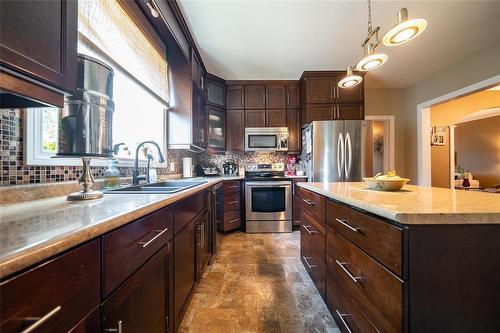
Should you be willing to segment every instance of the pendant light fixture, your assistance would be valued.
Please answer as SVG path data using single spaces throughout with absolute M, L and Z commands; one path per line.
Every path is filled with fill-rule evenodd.
M 356 66 L 356 70 L 361 71 L 367 71 L 375 69 L 383 65 L 387 61 L 388 57 L 386 54 L 379 53 L 375 53 L 374 49 L 374 45 L 371 43 L 367 43 L 365 46 L 365 57 L 358 62 Z
M 368 0 L 368 29 L 367 36 L 363 42 L 362 47 L 364 51 L 364 57 L 355 65 L 355 70 L 365 72 L 381 67 L 388 59 L 388 55 L 381 53 L 377 53 L 376 49 L 380 44 L 379 34 L 380 26 L 373 28 L 371 14 L 371 0 Z M 427 24 L 426 20 L 422 19 L 416 19 L 408 20 L 408 12 L 406 8 L 401 8 L 398 14 L 398 24 L 388 31 L 383 38 L 383 44 L 389 46 L 394 46 L 402 44 L 414 38 L 423 32 Z M 358 75 L 354 75 L 352 68 L 354 66 L 348 66 L 347 71 L 347 76 L 338 82 L 338 87 L 343 88 L 347 88 L 355 86 L 362 82 L 363 78 Z
M 425 29 L 427 25 L 426 19 L 416 19 L 408 20 L 408 12 L 406 8 L 401 8 L 398 14 L 398 24 L 391 29 L 384 35 L 383 40 L 384 45 L 389 46 L 395 46 L 403 44 L 416 37 L 422 33 Z
M 343 79 L 338 82 L 338 86 L 341 88 L 347 88 L 355 86 L 362 82 L 363 78 L 361 76 L 353 74 L 352 66 L 348 66 L 347 69 L 347 75 Z

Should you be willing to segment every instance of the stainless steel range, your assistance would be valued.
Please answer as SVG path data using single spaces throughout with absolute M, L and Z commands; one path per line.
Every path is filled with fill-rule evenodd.
M 246 232 L 251 233 L 274 232 L 292 232 L 292 191 L 291 180 L 285 177 L 284 172 L 284 163 L 274 163 L 272 164 L 250 164 L 246 166 L 245 179 L 246 225 Z

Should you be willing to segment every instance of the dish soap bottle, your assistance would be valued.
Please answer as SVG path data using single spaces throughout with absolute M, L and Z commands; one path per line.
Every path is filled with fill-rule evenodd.
M 108 169 L 105 170 L 104 175 L 104 188 L 108 189 L 112 189 L 117 188 L 120 186 L 120 173 L 116 166 L 117 161 L 115 159 L 111 159 L 109 164 Z

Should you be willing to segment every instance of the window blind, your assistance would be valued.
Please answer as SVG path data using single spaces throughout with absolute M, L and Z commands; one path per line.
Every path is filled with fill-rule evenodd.
M 78 0 L 78 30 L 82 35 L 136 79 L 167 103 L 169 102 L 168 78 L 168 65 L 165 55 L 158 50 L 120 4 L 115 0 Z

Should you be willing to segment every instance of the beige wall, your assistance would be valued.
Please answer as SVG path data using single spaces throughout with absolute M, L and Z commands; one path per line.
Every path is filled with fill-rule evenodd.
M 500 90 L 490 91 L 486 90 L 476 93 L 431 107 L 430 113 L 432 126 L 453 126 L 460 118 L 486 108 L 500 107 Z M 431 146 L 431 153 L 432 177 L 432 186 L 441 187 L 449 187 L 450 171 L 450 145 L 449 140 L 445 146 Z M 449 135 L 449 130 L 447 134 Z
M 412 179 L 411 183 L 417 183 L 418 170 L 417 151 L 417 105 L 427 101 L 500 74 L 500 41 L 472 54 L 458 62 L 427 77 L 404 89 L 404 111 L 402 115 L 403 121 L 404 145 L 404 159 L 405 167 L 404 176 Z
M 365 94 L 365 114 L 369 116 L 382 115 L 395 115 L 395 168 L 398 174 L 403 174 L 405 169 L 404 142 L 403 143 L 404 133 L 404 93 L 403 89 L 366 89 Z
M 470 170 L 474 178 L 479 181 L 481 187 L 493 187 L 500 184 L 500 116 L 496 116 L 459 124 L 455 129 L 455 147 L 457 162 L 460 165 L 466 170 Z

